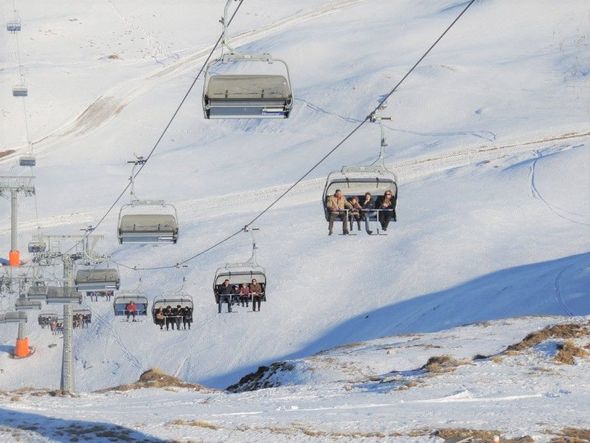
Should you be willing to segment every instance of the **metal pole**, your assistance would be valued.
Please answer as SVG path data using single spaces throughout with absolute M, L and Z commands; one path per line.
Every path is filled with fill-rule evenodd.
M 74 263 L 70 256 L 66 255 L 62 256 L 63 263 L 63 267 L 64 289 L 64 296 L 70 296 L 74 286 L 73 271 Z
M 61 385 L 60 387 L 63 392 L 74 393 L 74 378 L 73 355 L 73 308 L 71 304 L 67 303 L 64 304 L 63 313 L 64 318 L 63 323 L 64 328 L 63 335 L 63 351 L 62 364 Z
M 18 334 L 17 339 L 20 340 L 24 339 L 26 338 L 25 329 L 25 323 L 24 321 L 20 321 L 18 325 Z
M 18 212 L 17 189 L 11 189 L 11 247 L 11 251 L 18 251 Z

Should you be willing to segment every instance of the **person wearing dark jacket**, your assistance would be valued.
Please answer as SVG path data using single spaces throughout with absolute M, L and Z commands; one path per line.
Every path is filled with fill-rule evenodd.
M 235 292 L 233 287 L 230 283 L 229 279 L 225 279 L 223 283 L 220 287 L 218 297 L 218 313 L 221 313 L 221 307 L 222 303 L 226 302 L 227 304 L 228 312 L 232 312 L 231 304 L 233 296 Z
M 369 220 L 371 213 L 375 208 L 375 204 L 372 196 L 370 192 L 366 192 L 363 200 L 361 204 L 362 211 L 361 212 L 363 218 L 365 222 L 365 226 L 367 234 L 371 235 L 372 231 L 369 228 L 369 224 L 370 220 Z
M 174 316 L 174 320 L 176 325 L 176 329 L 180 331 L 180 326 L 183 319 L 183 310 L 181 305 L 177 305 L 177 307 L 173 309 Z
M 386 191 L 384 194 L 378 207 L 379 211 L 379 220 L 381 224 L 383 231 L 386 231 L 391 219 L 396 223 L 396 212 L 395 210 L 396 200 L 391 191 Z
M 192 310 L 189 306 L 185 306 L 182 310 L 182 312 L 183 328 L 186 329 L 188 324 L 188 329 L 190 330 L 191 329 L 192 317 Z
M 156 325 L 159 325 L 161 330 L 162 330 L 165 323 L 166 318 L 164 313 L 164 309 L 161 307 L 156 311 L 156 315 L 155 317 L 156 321 Z
M 170 324 L 172 327 L 172 329 L 174 329 L 174 325 L 173 312 L 172 308 L 169 304 L 164 311 L 165 320 L 166 326 L 166 330 L 169 330 Z

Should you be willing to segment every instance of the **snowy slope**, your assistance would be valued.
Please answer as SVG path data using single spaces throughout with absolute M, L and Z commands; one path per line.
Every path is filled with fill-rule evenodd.
M 95 320 L 88 331 L 76 331 L 77 387 L 82 392 L 135 380 L 143 370 L 156 366 L 189 381 L 224 388 L 263 363 L 304 356 L 335 345 L 397 333 L 436 331 L 476 321 L 527 315 L 589 315 L 590 184 L 589 180 L 590 52 L 586 2 L 570 0 L 565 7 L 550 1 L 505 2 L 497 0 L 478 2 L 390 102 L 387 161 L 400 175 L 399 221 L 388 237 L 327 237 L 320 202 L 324 175 L 344 164 L 369 163 L 377 153 L 378 129 L 368 125 L 260 222 L 259 259 L 269 273 L 269 301 L 260 313 L 217 314 L 210 288 L 214 270 L 225 262 L 248 257 L 249 239 L 243 236 L 190 263 L 185 288 L 195 299 L 196 324 L 192 332 L 161 332 L 148 321 L 132 325 L 115 320 L 107 303 L 90 304 Z M 338 0 L 270 3 L 254 0 L 246 2 L 235 27 L 242 50 L 271 52 L 290 62 L 297 99 L 293 117 L 284 122 L 203 121 L 200 110 L 200 82 L 138 182 L 139 196 L 170 199 L 179 209 L 182 238 L 177 246 L 116 248 L 114 213 L 98 231 L 108 236 L 100 248 L 128 266 L 155 266 L 173 264 L 241 227 L 364 117 L 453 18 L 461 1 L 399 2 Z M 199 67 L 217 32 L 222 2 L 204 1 L 161 6 L 159 2 L 101 2 L 90 9 L 60 1 L 40 9 L 35 1 L 19 2 L 24 22 L 21 45 L 31 90 L 28 106 L 39 165 L 35 172 L 41 225 L 53 232 L 72 233 L 97 220 L 122 188 L 129 173 L 124 163 L 134 154 L 147 153 Z M 13 326 L 0 326 L 2 387 L 58 387 L 61 350 L 58 339 L 36 326 L 32 315 L 28 334 L 38 352 L 24 363 L 7 358 L 16 333 Z M 1 147 L 22 147 L 22 117 L 9 96 L 2 95 Z M 150 299 L 180 286 L 183 271 L 142 272 L 142 285 Z M 26 243 L 35 225 L 32 201 L 25 201 L 20 244 Z M 17 71 L 4 50 L 0 83 L 7 92 Z M 3 245 L 9 243 L 8 205 L 1 206 Z M 135 288 L 139 274 L 122 268 L 124 287 Z M 2 173 L 15 172 L 14 159 L 2 159 Z
M 557 324 L 572 332 L 588 327 L 588 319 L 576 318 L 564 322 L 562 318 L 537 317 L 494 321 L 427 334 L 412 334 L 354 343 L 300 360 L 286 362 L 267 382 L 283 386 L 236 394 L 224 392 L 197 392 L 180 388 L 150 389 L 101 393 L 85 393 L 73 398 L 52 397 L 46 393 L 15 392 L 1 395 L 0 424 L 8 424 L 9 430 L 0 426 L 0 438 L 17 437 L 27 441 L 60 441 L 78 438 L 88 441 L 102 441 L 109 437 L 129 441 L 265 441 L 272 442 L 295 441 L 444 442 L 444 436 L 459 435 L 467 437 L 478 431 L 487 431 L 486 441 L 492 441 L 492 435 L 516 439 L 527 436 L 537 442 L 548 442 L 569 429 L 588 429 L 590 370 L 588 357 L 578 357 L 573 366 L 556 361 L 559 347 L 567 340 L 550 335 L 533 346 L 506 354 L 505 347 L 519 343 L 528 332 L 542 333 L 545 327 Z M 432 365 L 422 368 L 434 356 L 447 356 L 452 364 L 439 367 Z M 580 347 L 590 346 L 587 331 L 571 341 Z

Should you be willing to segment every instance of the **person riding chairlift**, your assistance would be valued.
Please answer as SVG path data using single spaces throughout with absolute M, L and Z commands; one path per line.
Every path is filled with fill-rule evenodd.
M 383 231 L 386 231 L 391 219 L 395 222 L 397 221 L 396 216 L 396 199 L 391 191 L 386 191 L 384 194 L 378 207 L 382 211 L 379 211 L 379 220 L 381 224 Z
M 348 226 L 348 222 L 347 211 L 352 209 L 352 205 L 345 199 L 340 189 L 337 189 L 333 196 L 328 196 L 327 207 L 330 212 L 329 217 L 329 235 L 332 235 L 333 231 L 333 226 L 334 222 L 338 219 L 342 220 L 343 224 L 343 235 L 349 234 Z
M 260 283 L 258 283 L 256 279 L 252 279 L 250 286 L 250 291 L 252 295 L 253 307 L 253 311 L 260 311 L 261 303 L 262 299 L 264 295 L 263 289 Z
M 219 294 L 218 295 L 219 299 L 218 308 L 218 313 L 221 313 L 221 304 L 225 302 L 227 303 L 227 307 L 228 311 L 226 312 L 232 312 L 231 305 L 232 297 L 235 293 L 234 288 L 230 283 L 229 279 L 225 279 L 219 290 Z
M 131 315 L 133 319 L 134 320 L 131 321 L 136 322 L 136 317 L 138 309 L 137 310 L 137 305 L 132 301 L 126 305 L 125 310 L 128 322 Z

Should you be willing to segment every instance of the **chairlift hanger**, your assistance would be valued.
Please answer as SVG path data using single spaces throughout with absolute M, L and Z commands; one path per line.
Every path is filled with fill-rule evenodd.
M 234 0 L 227 0 L 222 20 L 223 30 L 221 44 L 222 52 L 220 57 L 209 62 L 205 69 L 202 101 L 204 114 L 206 119 L 218 119 L 250 118 L 265 119 L 288 118 L 293 106 L 293 93 L 289 67 L 284 60 L 273 58 L 269 53 L 257 54 L 247 54 L 236 51 L 229 43 L 228 31 L 230 6 Z M 279 63 L 284 67 L 285 75 L 272 75 L 263 73 L 255 74 L 210 74 L 210 70 L 215 66 L 246 62 Z
M 256 252 L 258 248 L 255 233 L 260 229 L 255 227 L 251 228 L 245 227 L 243 232 L 250 232 L 252 241 L 252 250 L 250 258 L 247 261 L 239 263 L 227 263 L 222 267 L 218 268 L 215 273 L 213 284 L 213 291 L 216 303 L 219 304 L 220 300 L 218 292 L 219 287 L 225 279 L 229 280 L 231 285 L 244 284 L 249 284 L 255 278 L 264 288 L 265 294 L 261 301 L 266 301 L 266 286 L 267 280 L 265 268 L 260 266 L 257 261 Z
M 148 311 L 148 300 L 146 296 L 142 295 L 142 293 L 138 291 L 124 291 L 115 297 L 113 302 L 114 316 L 126 316 L 126 308 L 128 304 L 132 302 L 136 304 L 137 308 L 137 312 L 136 315 L 142 316 L 146 316 Z
M 135 182 L 136 168 L 144 164 L 147 160 L 139 156 L 136 160 L 129 161 L 133 166 L 131 175 L 129 179 L 131 183 L 130 188 L 131 199 L 129 203 L 122 205 L 119 212 L 117 236 L 120 244 L 129 243 L 176 243 L 178 239 L 178 231 L 179 231 L 177 210 L 174 205 L 167 203 L 163 200 L 142 200 L 137 198 L 135 191 Z M 138 208 L 155 208 L 160 212 L 142 213 L 138 213 Z
M 370 116 L 370 121 L 379 124 L 381 136 L 379 155 L 377 159 L 372 163 L 368 165 L 352 166 L 343 166 L 340 170 L 329 173 L 325 185 L 322 199 L 322 203 L 326 220 L 329 220 L 330 211 L 327 206 L 328 197 L 333 194 L 336 189 L 342 189 L 343 193 L 348 197 L 356 196 L 358 197 L 363 195 L 367 192 L 374 194 L 390 190 L 397 199 L 397 178 L 394 172 L 388 169 L 385 164 L 385 159 L 384 150 L 387 145 L 383 120 L 391 120 L 391 117 L 380 116 L 379 111 L 383 110 L 386 106 L 382 106 Z

